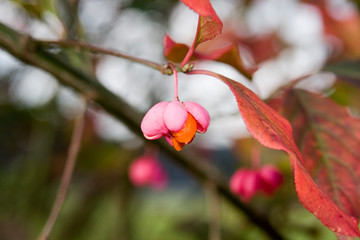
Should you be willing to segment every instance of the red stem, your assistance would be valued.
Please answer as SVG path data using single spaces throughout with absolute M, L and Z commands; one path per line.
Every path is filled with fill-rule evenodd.
M 178 94 L 178 76 L 176 68 L 171 64 L 169 64 L 170 68 L 173 70 L 174 78 L 174 99 L 175 101 L 179 101 Z
M 199 31 L 200 21 L 201 16 L 199 15 L 198 21 L 198 25 L 195 37 L 194 36 L 194 41 L 192 45 L 186 55 L 181 64 L 181 67 L 184 67 L 186 63 L 188 63 L 190 59 L 194 52 L 197 45 L 197 40 Z
M 251 154 L 252 155 L 251 157 L 251 161 L 252 167 L 253 169 L 257 169 L 260 168 L 261 164 L 261 152 L 259 144 L 255 143 L 253 146 Z
M 186 63 L 188 63 L 190 59 L 194 52 L 195 48 L 195 40 L 193 44 L 187 53 L 181 64 L 181 67 L 184 67 Z

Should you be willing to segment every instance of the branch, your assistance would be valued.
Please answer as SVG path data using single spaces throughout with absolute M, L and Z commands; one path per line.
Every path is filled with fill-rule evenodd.
M 85 112 L 80 115 L 75 119 L 75 123 L 72 137 L 71 142 L 69 148 L 68 155 L 66 160 L 60 185 L 58 189 L 57 195 L 50 214 L 37 240 L 47 240 L 49 236 L 58 217 L 63 205 L 67 192 L 68 188 L 70 184 L 77 157 L 78 151 L 79 151 L 83 134 L 85 119 Z
M 54 46 L 71 47 L 72 47 L 76 49 L 86 49 L 93 53 L 97 53 L 114 56 L 129 60 L 133 62 L 139 63 L 145 65 L 161 72 L 161 73 L 170 75 L 172 74 L 172 70 L 166 65 L 161 64 L 150 61 L 125 54 L 118 51 L 103 48 L 83 42 L 67 40 L 64 40 L 60 41 L 36 41 L 36 43 L 45 48 L 54 48 Z
M 0 23 L 0 46 L 15 57 L 24 62 L 42 69 L 48 72 L 58 79 L 61 84 L 67 85 L 75 89 L 84 95 L 87 99 L 91 99 L 99 104 L 106 110 L 125 124 L 134 133 L 143 139 L 143 135 L 139 127 L 143 115 L 138 112 L 120 97 L 114 94 L 101 85 L 97 79 L 75 68 L 54 53 L 51 53 L 38 46 L 35 41 L 28 36 L 20 33 Z M 218 169 L 207 161 L 185 150 L 180 153 L 174 150 L 163 138 L 162 140 L 150 141 L 149 144 L 154 144 L 177 163 L 191 173 L 197 179 L 202 183 L 211 182 L 218 193 L 240 210 L 256 225 L 261 229 L 272 239 L 280 240 L 284 238 L 271 224 L 265 216 L 261 216 L 242 202 L 229 191 L 227 179 L 223 175 Z

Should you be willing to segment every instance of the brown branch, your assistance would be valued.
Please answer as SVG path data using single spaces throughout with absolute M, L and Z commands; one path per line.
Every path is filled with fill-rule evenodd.
M 85 113 L 83 113 L 75 119 L 75 122 L 71 142 L 69 147 L 68 154 L 65 164 L 63 173 L 61 178 L 61 182 L 58 189 L 57 195 L 50 214 L 40 234 L 37 239 L 40 240 L 47 240 L 49 236 L 58 217 L 61 210 L 70 184 L 74 169 L 78 152 L 79 151 L 83 134 L 85 122 L 85 116 L 84 118 Z
M 43 47 L 47 48 L 57 46 L 68 47 L 72 47 L 76 49 L 86 49 L 93 53 L 98 53 L 113 56 L 122 58 L 134 62 L 139 63 L 157 70 L 164 74 L 170 75 L 173 73 L 170 67 L 166 64 L 161 64 L 151 61 L 143 59 L 122 53 L 121 52 L 110 49 L 108 49 L 93 45 L 84 42 L 69 40 L 62 40 L 58 41 L 36 41 L 36 43 Z

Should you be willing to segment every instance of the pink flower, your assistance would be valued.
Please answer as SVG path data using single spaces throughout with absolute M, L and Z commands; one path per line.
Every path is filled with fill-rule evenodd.
M 230 189 L 234 194 L 238 196 L 244 201 L 248 201 L 257 193 L 261 191 L 269 196 L 273 194 L 277 188 L 281 185 L 283 179 L 283 175 L 272 165 L 266 165 L 258 169 L 240 169 L 236 171 L 233 175 L 230 180 Z
M 239 196 L 242 200 L 246 202 L 250 200 L 257 192 L 260 188 L 260 180 L 256 171 L 251 169 L 238 169 L 233 175 L 230 180 L 230 188 L 231 190 L 234 194 Z
M 130 166 L 129 171 L 129 177 L 132 183 L 136 186 L 140 186 L 149 185 L 156 189 L 162 189 L 166 186 L 167 182 L 167 175 L 165 171 L 158 160 L 158 159 L 150 155 L 144 155 L 134 160 Z
M 202 133 L 206 132 L 210 122 L 210 118 L 208 112 L 200 105 L 194 102 L 188 102 L 182 103 L 179 101 L 173 101 L 169 102 L 160 102 L 155 105 L 147 112 L 142 121 L 141 128 L 145 138 L 152 140 L 157 139 L 163 136 L 177 151 L 180 151 L 184 146 L 192 141 L 196 133 L 197 132 Z
M 258 175 L 259 174 L 261 189 L 264 193 L 268 195 L 272 195 L 276 189 L 280 186 L 283 180 L 283 175 L 277 169 L 277 168 L 271 165 L 266 165 L 259 169 Z

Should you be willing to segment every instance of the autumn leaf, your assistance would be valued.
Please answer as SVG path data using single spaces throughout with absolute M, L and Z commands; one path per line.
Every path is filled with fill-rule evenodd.
M 201 59 L 202 60 L 212 60 L 222 62 L 228 64 L 236 69 L 251 81 L 253 73 L 258 69 L 253 66 L 245 66 L 244 62 L 242 59 L 237 45 L 231 45 L 226 47 L 213 51 L 207 54 L 195 52 L 190 59 L 193 60 Z M 184 44 L 177 43 L 170 38 L 167 34 L 164 38 L 164 54 L 167 60 L 176 63 L 180 63 L 184 58 L 189 49 L 189 47 Z
M 251 81 L 253 74 L 257 69 L 257 67 L 251 66 L 246 66 L 240 54 L 240 53 L 239 49 L 237 45 L 231 45 L 226 47 L 225 47 L 212 52 L 211 54 L 205 54 L 207 55 L 195 53 L 195 54 L 198 58 L 203 59 L 213 60 L 221 62 L 228 64 L 236 69 Z
M 212 39 L 217 35 L 221 33 L 223 24 L 219 17 L 218 17 L 209 0 L 180 0 L 187 6 L 199 14 L 198 24 L 197 31 L 192 48 L 194 50 L 199 44 Z
M 266 35 L 259 36 L 255 36 L 241 37 L 238 40 L 239 44 L 244 45 L 250 52 L 256 63 L 258 64 L 265 61 L 275 57 L 278 56 L 281 51 L 281 50 L 285 48 L 285 43 L 282 42 L 278 36 L 278 33 L 274 32 Z
M 224 82 L 230 89 L 234 95 L 238 104 L 238 107 L 248 130 L 260 143 L 269 148 L 286 151 L 292 161 L 293 166 L 296 190 L 301 203 L 330 229 L 341 236 L 353 236 L 360 237 L 360 233 L 357 225 L 359 221 L 355 217 L 350 215 L 349 211 L 345 211 L 334 202 L 331 198 L 332 194 L 322 190 L 312 178 L 304 165 L 305 163 L 302 155 L 294 141 L 292 128 L 290 124 L 287 120 L 265 103 L 253 92 L 238 82 L 227 78 L 219 74 L 204 70 L 193 70 L 189 74 L 204 74 L 212 76 Z
M 222 23 L 212 6 L 210 1 L 208 0 L 181 0 L 183 3 L 196 12 L 201 16 L 205 17 L 209 17 L 213 19 L 215 21 L 221 24 L 222 27 Z
M 292 115 L 292 119 L 295 134 L 295 138 L 302 151 L 304 158 L 303 165 L 314 180 L 321 191 L 325 192 L 333 201 L 337 205 L 348 215 L 357 220 L 360 216 L 360 191 L 359 187 L 360 179 L 360 155 L 357 150 L 360 149 L 360 120 L 351 116 L 345 107 L 338 105 L 329 99 L 325 98 L 320 95 L 298 90 L 292 90 L 292 94 L 288 94 L 284 102 L 292 103 L 291 111 L 288 104 L 283 107 L 287 114 Z M 293 109 L 301 109 L 301 111 L 296 111 Z
M 220 22 L 215 20 L 211 17 L 207 17 L 200 15 L 199 16 L 198 25 L 196 37 L 194 43 L 194 48 L 196 48 L 199 44 L 212 39 L 217 35 L 221 33 L 222 29 L 222 24 L 221 20 Z
M 166 59 L 172 62 L 176 63 L 180 63 L 184 58 L 189 50 L 189 47 L 186 45 L 185 44 L 177 43 L 172 40 L 169 35 L 165 35 L 163 42 L 164 48 L 164 55 Z
M 180 0 L 187 6 L 192 9 L 199 14 L 197 30 L 193 43 L 188 52 L 184 58 L 181 64 L 183 67 L 187 63 L 192 56 L 196 48 L 199 44 L 212 39 L 217 35 L 221 33 L 223 27 L 223 23 L 217 15 L 211 4 L 209 0 Z

